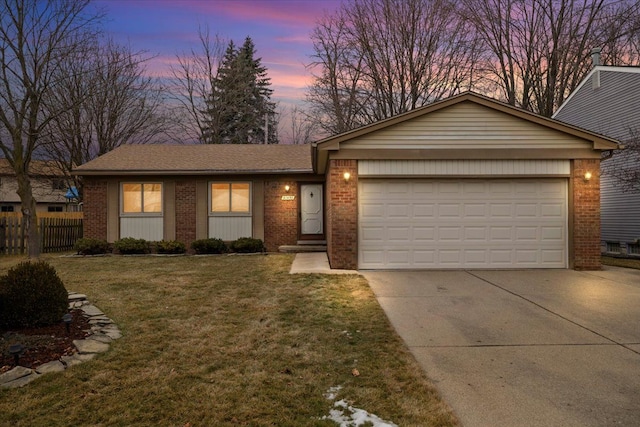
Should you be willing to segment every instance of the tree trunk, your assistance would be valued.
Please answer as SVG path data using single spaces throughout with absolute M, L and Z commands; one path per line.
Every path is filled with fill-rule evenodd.
M 38 258 L 40 254 L 40 234 L 38 229 L 36 209 L 36 201 L 33 196 L 32 187 L 29 178 L 23 173 L 21 174 L 17 174 L 16 178 L 18 183 L 18 190 L 17 192 L 21 200 L 21 205 L 23 229 L 27 237 L 28 251 L 29 258 Z

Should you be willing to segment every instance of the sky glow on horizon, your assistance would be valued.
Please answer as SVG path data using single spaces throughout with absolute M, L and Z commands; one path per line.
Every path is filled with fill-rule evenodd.
M 153 58 L 146 64 L 147 74 L 156 77 L 170 77 L 170 66 L 176 64 L 176 55 L 189 53 L 192 49 L 197 51 L 201 48 L 197 29 L 208 27 L 212 38 L 217 35 L 226 40 L 232 39 L 237 45 L 241 45 L 247 36 L 251 37 L 256 47 L 257 55 L 267 69 L 274 92 L 271 99 L 286 106 L 304 99 L 307 87 L 311 81 L 311 74 L 304 66 L 312 61 L 311 55 L 313 51 L 310 36 L 317 20 L 327 13 L 332 14 L 339 8 L 340 0 L 119 0 L 96 0 L 93 4 L 106 12 L 105 29 L 117 42 L 130 45 L 133 51 L 144 51 Z

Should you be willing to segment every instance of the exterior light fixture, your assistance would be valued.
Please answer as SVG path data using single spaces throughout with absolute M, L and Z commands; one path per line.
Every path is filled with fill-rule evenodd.
M 586 172 L 584 176 L 584 180 L 587 181 L 589 181 L 592 177 L 592 173 L 590 172 Z
M 9 347 L 9 352 L 14 358 L 14 363 L 16 367 L 17 365 L 18 367 L 20 354 L 24 351 L 24 347 L 21 344 L 17 343 L 18 344 L 14 344 Z
M 288 185 L 286 185 L 284 186 L 285 192 L 289 192 L 290 190 L 290 186 Z
M 349 181 L 351 176 L 349 172 L 344 172 L 343 176 L 346 183 L 347 182 Z
M 66 313 L 63 317 L 62 319 L 65 324 L 67 334 L 70 334 L 70 325 L 72 321 L 72 317 L 71 313 Z

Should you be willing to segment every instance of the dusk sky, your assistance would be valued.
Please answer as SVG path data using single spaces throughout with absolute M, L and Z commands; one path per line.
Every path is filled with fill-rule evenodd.
M 232 39 L 240 46 L 247 35 L 255 42 L 258 57 L 262 58 L 262 64 L 267 67 L 274 91 L 273 100 L 285 105 L 304 97 L 306 87 L 312 79 L 304 65 L 311 62 L 312 44 L 309 37 L 317 20 L 327 12 L 332 13 L 339 8 L 340 0 L 137 0 L 97 0 L 94 4 L 105 9 L 107 16 L 106 29 L 118 42 L 129 44 L 134 51 L 143 50 L 156 57 L 146 65 L 149 74 L 156 76 L 165 76 L 169 74 L 169 66 L 176 63 L 176 54 L 188 52 L 192 49 L 199 49 L 198 28 L 208 26 L 212 36 L 217 34 L 226 39 Z

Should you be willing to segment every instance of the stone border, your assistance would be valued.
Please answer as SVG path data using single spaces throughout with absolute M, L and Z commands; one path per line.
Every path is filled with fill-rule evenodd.
M 122 335 L 117 325 L 100 310 L 88 301 L 86 295 L 73 292 L 69 292 L 69 309 L 79 309 L 83 311 L 91 327 L 90 335 L 84 339 L 72 341 L 77 350 L 70 356 L 63 356 L 58 360 L 51 361 L 39 366 L 34 369 L 18 366 L 0 375 L 0 388 L 13 388 L 22 387 L 46 373 L 63 371 L 70 367 L 93 359 L 97 354 L 105 352 L 109 349 L 111 342 L 121 337 Z

